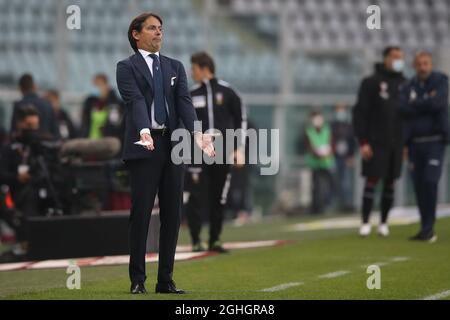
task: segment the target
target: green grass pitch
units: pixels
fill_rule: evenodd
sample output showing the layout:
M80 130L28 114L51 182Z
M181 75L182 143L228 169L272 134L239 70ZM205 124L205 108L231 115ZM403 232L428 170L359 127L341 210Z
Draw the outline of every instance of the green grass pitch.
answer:
M146 284L149 295L130 296L127 266L85 267L81 269L81 290L70 290L66 288L67 275L64 269L36 270L0 272L0 299L275 299L421 299L450 289L450 218L438 219L436 230L440 238L435 244L410 242L406 239L417 231L418 224L391 227L391 237L382 239L375 234L366 239L359 238L355 229L299 232L286 231L286 226L305 220L293 219L277 219L238 228L228 225L224 229L223 241L242 241L272 239L285 239L293 241L285 245L277 247L233 250L230 254L213 256L202 259L175 263L174 279L179 287L188 291L187 295L158 295L153 292L156 279L156 266L153 262L147 265L148 278ZM366 285L367 277L366 266L387 261L388 265L381 265L381 289L369 290ZM179 243L188 243L188 234L186 228L182 228ZM260 291L284 284L290 284L288 288L271 292ZM338 271L346 271L338 277L320 277ZM407 257L407 260L393 262L394 257Z

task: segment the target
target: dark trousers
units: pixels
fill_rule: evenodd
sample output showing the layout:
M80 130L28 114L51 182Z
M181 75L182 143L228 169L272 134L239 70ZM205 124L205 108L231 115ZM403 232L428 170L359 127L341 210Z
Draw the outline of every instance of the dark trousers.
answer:
M312 193L311 214L319 214L324 212L325 208L331 204L332 200L332 195L334 187L333 177L331 171L328 169L314 169L312 172Z
M335 181L339 203L340 209L347 210L353 207L353 185L352 181L353 175L352 169L346 162L347 158L343 157L336 157L336 164Z
M224 207L226 200L230 182L229 165L223 164L213 164L209 165L204 165L200 174L199 182L191 185L190 195L189 200L186 206L186 215L193 244L200 242L200 235L202 224L202 213L206 211L209 221L209 244L212 244L220 239L224 216Z
M181 217L183 178L184 171L182 165L174 165L170 158L170 135L152 134L155 147L154 151L147 151L152 154L149 159L128 160L127 165L130 171L131 199L132 203L129 221L129 237L130 253L129 274L131 282L144 282L146 278L145 264L146 248L146 243L151 213L157 193L158 194L160 211L160 229L159 252L158 282L168 282L172 280L175 253Z
M438 183L441 175L444 158L445 145L441 142L426 142L422 143L413 143L409 148L410 170L414 186L416 197L421 219L421 233L427 235L432 233L436 217L436 211L438 192Z

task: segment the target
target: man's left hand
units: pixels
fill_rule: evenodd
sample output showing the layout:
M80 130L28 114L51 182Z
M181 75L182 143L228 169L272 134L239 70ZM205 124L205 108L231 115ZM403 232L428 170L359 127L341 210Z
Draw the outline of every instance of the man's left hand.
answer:
M210 157L216 156L215 155L215 151L213 143L213 135L199 132L195 132L194 135L194 139L198 147Z

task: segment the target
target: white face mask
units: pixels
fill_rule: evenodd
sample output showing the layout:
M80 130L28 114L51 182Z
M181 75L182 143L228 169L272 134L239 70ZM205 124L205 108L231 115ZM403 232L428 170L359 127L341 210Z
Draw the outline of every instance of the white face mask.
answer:
M392 67L394 71L399 72L403 71L404 67L405 64L403 59L394 59L392 63Z
M312 119L312 123L315 128L319 128L323 126L324 120L322 116L314 116Z
M345 111L337 111L335 115L336 119L336 120L341 121L346 121L347 119L347 112Z

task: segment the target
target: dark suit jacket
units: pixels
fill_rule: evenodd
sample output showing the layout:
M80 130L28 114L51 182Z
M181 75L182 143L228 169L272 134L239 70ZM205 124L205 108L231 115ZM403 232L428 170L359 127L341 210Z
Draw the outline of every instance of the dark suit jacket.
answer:
M151 73L144 59L141 54L138 52L126 59L118 62L116 72L117 85L120 93L125 104L125 130L123 154L123 160L146 158L150 157L151 153L141 146L133 144L140 139L140 131L144 128L151 128L150 110L153 100L153 81ZM160 53L160 59L164 85L164 94L168 105L169 115L169 128L170 132L180 127L180 119L187 130L192 133L194 129L194 122L197 118L192 102L187 85L187 79L185 70L181 62L162 55Z

